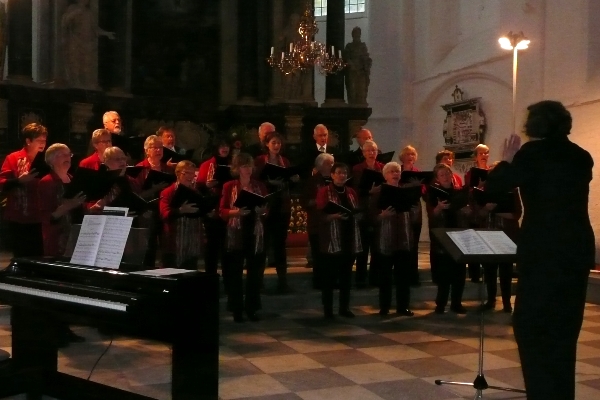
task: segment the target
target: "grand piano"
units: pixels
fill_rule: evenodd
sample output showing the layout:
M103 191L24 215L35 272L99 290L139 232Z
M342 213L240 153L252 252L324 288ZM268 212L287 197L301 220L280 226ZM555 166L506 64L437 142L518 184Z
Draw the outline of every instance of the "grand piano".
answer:
M149 276L133 271L104 269L73 264L52 259L38 258L15 258L0 274L0 303L11 305L12 345L12 356L0 370L0 398L26 392L28 400L39 399L44 395L63 400L104 400L108 399L141 400L151 398L62 373L57 370L59 333L66 323L94 326L112 334L124 334L167 342L172 345L172 400L216 400L218 396L218 369L219 275L193 271L175 275Z

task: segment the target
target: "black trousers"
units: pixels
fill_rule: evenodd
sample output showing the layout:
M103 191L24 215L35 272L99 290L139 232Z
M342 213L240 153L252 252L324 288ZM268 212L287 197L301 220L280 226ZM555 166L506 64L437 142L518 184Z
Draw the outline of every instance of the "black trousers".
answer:
M264 226L265 230L265 244L267 254L271 254L269 250L272 250L273 260L269 260L270 265L275 265L278 277L284 280L287 272L287 262L286 243L288 232L291 213L287 212L270 212L266 218Z
M322 279L321 272L323 269L323 258L319 248L320 244L318 234L309 234L308 237L310 245L310 249L312 258L312 264L313 278L312 276L313 287L319 289L322 284Z
M497 285L498 271L499 273L501 294L503 306L507 307L511 305L511 288L513 264L511 263L501 263L497 264L483 264L484 274L484 278L487 290L487 301L495 304L497 293Z
M408 309L410 301L410 289L412 274L410 267L410 251L398 251L390 255L385 255L379 254L380 266L379 302L380 309L385 310L390 310L392 299L392 282L394 281L396 285L396 309L401 310Z
M528 400L552 399L557 400L575 400L575 370L577 342L583 319L589 270L569 270L567 264L563 270L556 268L545 269L544 265L539 265L539 270L533 271L520 267L513 319L514 334L518 347Z
M7 221L11 244L11 248L14 257L32 257L43 256L44 252L43 247L43 240L41 223L25 224L9 221Z
M225 265L222 267L228 278L228 310L236 313L240 313L245 310L248 314L253 313L261 308L260 289L261 291L261 278L264 272L265 264L265 253L254 254L253 250L245 249L247 250L230 252L226 257ZM246 273L245 291L243 281L244 261L246 266Z
M334 254L322 253L323 266L322 271L322 303L326 312L333 310L333 292L336 281L339 282L339 310L342 311L349 309L352 269L355 258L355 254L347 254L342 252Z
M361 236L361 240L363 251L356 255L356 272L355 283L360 286L368 284L373 286L377 286L379 282L379 275L380 267L379 254L373 251L372 237L374 236L371 225L365 220L361 220L359 223L359 232ZM371 257L369 263L369 252Z
M226 223L220 216L215 218L204 218L204 225L206 241L206 247L204 253L205 268L206 272L216 273L218 268L219 262L223 265L225 237L226 233ZM223 276L224 284L226 285L225 278Z
M412 225L414 243L413 247L410 251L410 262L409 266L410 274L410 284L412 285L419 284L420 280L418 268L419 261L418 260L418 251L420 236L422 228L422 223Z
M451 307L457 307L461 306L463 293L465 285L466 273L466 265L455 262L448 254L442 253L435 254L436 272L436 278L438 289L436 300L437 307L444 307L447 305L449 294L451 299Z

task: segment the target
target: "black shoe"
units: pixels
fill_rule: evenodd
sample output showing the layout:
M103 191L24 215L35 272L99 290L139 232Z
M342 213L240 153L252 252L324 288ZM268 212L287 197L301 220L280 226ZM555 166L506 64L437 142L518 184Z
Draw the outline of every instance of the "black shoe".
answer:
M509 306L504 306L503 308L503 312L508 313L512 313L513 309L512 310L512 306L508 305Z
M341 310L339 311L339 315L347 318L354 318L355 316L355 315L351 310L347 309L345 310Z
M480 306L480 310L483 311L494 310L497 303L488 301L484 305Z
M471 278L471 282L474 283L479 283L481 282L480 278Z
M85 338L76 334L71 330L69 329L66 334L66 339L71 343L78 343L85 342Z
M385 316L389 314L389 309L385 308L382 308L381 310L380 308L379 315Z
M233 318L234 322L239 323L243 323L244 321L243 314L240 312L235 312L233 316Z
M457 314L465 314L467 313L467 309L463 306L461 305L457 305L459 306L451 306L450 310L454 312Z
M436 306L435 311L436 314L444 314L445 312L445 307L441 306Z
M414 312L408 309L398 309L397 308L396 313L400 315L405 316L411 317L414 316Z
M260 321L260 317L258 316L256 312L250 312L252 313L247 313L247 316L249 320L253 322L256 322Z

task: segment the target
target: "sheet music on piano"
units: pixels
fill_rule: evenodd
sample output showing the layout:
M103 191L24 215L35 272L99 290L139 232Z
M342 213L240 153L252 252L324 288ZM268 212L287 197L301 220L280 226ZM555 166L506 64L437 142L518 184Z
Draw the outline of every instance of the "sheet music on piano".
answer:
M86 215L83 220L82 225L70 263L107 268L118 269L120 265L131 226L133 218L129 217L106 215Z

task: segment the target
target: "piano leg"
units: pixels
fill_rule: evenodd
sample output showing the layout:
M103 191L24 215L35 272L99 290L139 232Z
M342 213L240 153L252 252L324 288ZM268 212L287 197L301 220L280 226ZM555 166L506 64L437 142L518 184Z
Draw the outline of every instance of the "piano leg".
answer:
M12 356L14 369L17 374L24 374L27 378L27 382L22 391L27 393L27 400L39 400L44 393L47 380L57 372L58 361L57 344L59 329L55 318L49 312L17 306L13 306L11 312L12 338Z

